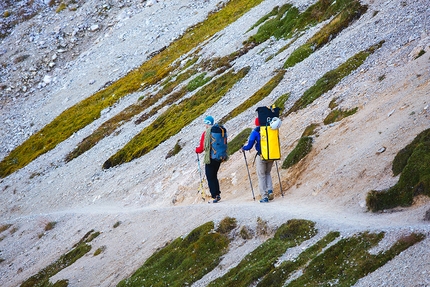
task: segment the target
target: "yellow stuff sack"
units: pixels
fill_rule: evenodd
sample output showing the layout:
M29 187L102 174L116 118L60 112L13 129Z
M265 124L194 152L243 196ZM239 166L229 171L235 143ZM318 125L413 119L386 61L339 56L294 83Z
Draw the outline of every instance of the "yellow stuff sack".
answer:
M261 149L261 156L263 160L279 160L281 157L280 145L279 136L279 130L277 129L273 129L269 126L261 126L260 129L260 133L261 141L260 139Z

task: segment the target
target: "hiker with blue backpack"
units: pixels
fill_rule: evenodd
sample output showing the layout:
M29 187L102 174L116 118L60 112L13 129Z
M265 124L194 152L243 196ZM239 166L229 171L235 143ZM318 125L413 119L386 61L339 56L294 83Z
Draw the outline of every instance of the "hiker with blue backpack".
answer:
M212 199L211 203L218 203L221 199L220 192L220 187L218 177L218 171L222 162L227 160L227 134L226 129L222 126L214 123L214 119L211 115L204 118L205 131L201 134L200 145L194 150L198 154L205 152L204 156L205 172Z
M271 175L271 171L274 161L275 160L264 160L261 156L261 143L260 126L259 119L258 116L255 120L255 127L252 131L249 137L247 144L242 147L242 152L253 149L254 145L257 152L256 157L256 165L258 180L259 189L261 197L260 203L267 203L274 198L272 180Z

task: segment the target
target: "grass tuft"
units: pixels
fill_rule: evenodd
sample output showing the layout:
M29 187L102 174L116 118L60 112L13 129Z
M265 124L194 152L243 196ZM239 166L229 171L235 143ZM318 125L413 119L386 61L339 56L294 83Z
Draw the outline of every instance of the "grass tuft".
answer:
M358 53L350 58L344 63L337 68L328 72L321 77L315 84L306 91L300 99L296 101L287 113L287 115L293 112L297 112L297 111L306 107L313 102L323 94L330 90L345 77L347 76L359 67L367 58L371 54L384 43L382 41L366 50Z
M13 224L4 224L0 226L0 233L1 233L9 229L12 225Z
M178 139L174 147L169 151L165 157L165 159L169 158L178 154L182 149L182 145L180 143L180 139Z
M345 118L354 114L357 112L358 108L356 106L356 108L349 110L336 109L331 111L324 120L323 123L326 125L328 125L332 123L340 121Z
M312 260L329 244L339 237L339 232L331 232L321 239L315 244L301 253L298 257L293 260L289 261L285 261L280 264L264 277L257 285L257 287L278 287L284 286L284 282L288 279L290 275L298 270L302 269Z
M306 136L301 138L300 138L298 143L296 147L290 152L283 162L282 167L282 169L287 169L291 167L297 163L303 158L311 151L312 147L313 140L312 137Z
M274 103L274 106L279 108L281 113L283 112L285 108L285 104L289 98L290 97L290 93L286 93L277 98Z
M237 221L235 218L227 217L220 222L218 228L217 227L216 231L222 234L227 234L237 227Z
M314 258L304 270L302 275L287 285L291 287L314 286L331 286L334 284L337 286L352 286L361 278L374 271L409 247L422 240L424 236L420 234L412 234L404 238L399 239L389 250L372 255L368 252L369 248L376 246L383 237L384 233L374 233L364 232L351 237L342 239L334 245L330 247L323 253Z
M303 138L304 137L309 137L315 134L315 130L321 125L314 123L311 124L305 128L305 129L301 137Z
M52 230L55 226L55 225L58 223L54 221L52 222L48 222L45 226L44 230L47 231Z
M246 226L242 226L239 232L240 237L245 240L248 240L253 238L254 234L252 230Z
M246 128L246 129L242 131L233 139L228 143L228 154L231 155L233 154L241 148L247 141L252 131L252 129L250 128Z
M354 21L367 11L367 6L360 5L360 1L352 0L350 1L334 1L333 5L330 6L322 5L326 10L326 14L322 19L327 19L327 16L334 16L334 18L303 45L296 49L289 57L284 64L284 68L292 67L305 59L314 52L322 47L335 38L342 30L346 28ZM328 1L319 1L322 2L330 2ZM303 13L307 15L309 14Z
M430 128L422 132L409 144L406 147L399 151L393 161L392 168L394 176L400 175L399 180L395 185L385 190L379 191L373 190L369 192L366 198L366 204L369 210L374 212L385 209L393 208L399 206L412 206L414 196L422 194L430 197Z
M154 254L131 276L118 284L119 287L130 286L189 286L201 278L217 266L221 259L221 256L227 252L229 241L226 235L219 232L214 232L214 222L208 222L193 230L184 238L178 238ZM232 219L226 219L221 222L230 222L227 225L231 227Z
M63 255L56 261L44 268L38 273L32 276L20 285L20 287L48 286L53 286L51 285L46 285L49 284L49 278L71 265L91 250L91 245L87 244L92 241L99 233L92 230L85 235L78 243L73 246L72 250L67 253ZM65 286L66 280L62 280L64 281L57 282L55 286Z
M273 238L270 238L250 253L235 267L231 269L223 276L211 282L208 286L222 286L226 287L230 286L234 287L247 286L252 286L254 282L266 275L274 269L274 265L278 259L287 249L298 245L316 234L315 224L312 222L304 220L289 220L288 222L281 225L276 232Z

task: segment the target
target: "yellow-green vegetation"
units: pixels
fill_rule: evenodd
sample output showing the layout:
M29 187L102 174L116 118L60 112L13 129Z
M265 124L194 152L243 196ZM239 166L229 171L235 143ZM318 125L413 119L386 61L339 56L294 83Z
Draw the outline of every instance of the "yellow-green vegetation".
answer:
M368 209L374 212L381 210L393 208L399 206L408 206L412 205L414 196L421 195L419 194L430 196L430 128L422 132L409 144L406 147L399 151L393 161L392 168L394 176L400 175L399 180L395 185L385 190L379 191L373 190L369 192L366 198L366 202Z
M311 260L312 260L319 254L320 254L325 247L339 237L339 232L330 232L315 244L301 253L298 257L291 261L285 261L275 268L262 279L257 285L257 287L275 287L277 286L282 287L286 281L292 273L307 266Z
M380 81L380 82L384 80L386 77L385 73L384 75L382 75L378 77L378 81Z
M308 136L306 136L300 138L296 146L288 155L283 162L282 167L282 169L287 169L297 163L303 158L310 152L312 148L313 138Z
M426 53L426 51L422 49L414 59L416 59L420 57Z
M312 41L310 46L316 49L315 45L321 45L333 38L352 21L366 11L366 7L361 6L359 2L355 0L321 0L310 6L302 13L295 7L290 4L286 4L280 7L275 7L271 12L260 19L254 24L252 28L259 26L257 33L249 38L246 42L252 42L258 44L262 43L272 37L279 39L297 38L296 36L306 29L331 18L335 15L335 20L332 20L330 24L315 36Z
M188 83L186 87L189 93L190 92L191 92L202 86L208 82L213 78L211 77L206 77L206 73L202 73Z
M3 224L5 225L1 225L0 228L0 233L2 233L7 230L13 225L10 224ZM5 238L7 237L5 235L0 237L0 242ZM12 234L12 231L11 232Z
M239 133L233 140L229 141L228 146L228 155L232 155L233 154L241 148L246 142L249 137L252 130L251 128L247 128Z
M295 50L289 57L284 64L284 68L292 67L308 57L314 52L322 47L337 36L342 30L346 28L355 20L367 11L367 6L362 6L358 0L348 0L346 1L334 1L333 5L323 7L327 9L327 15L331 16L337 14L331 21L320 30L304 44ZM322 2L330 2L328 1L319 1Z
M1 225L0 228L0 233L1 233L9 229L12 225L13 224L3 224L5 225Z
M331 111L326 117L323 122L326 125L339 121L340 121L345 118L354 114L357 112L358 108L357 107L349 110L336 109Z
M331 100L329 104L329 108L332 110L338 107L338 103L337 102L338 98L335 98Z
M285 104L288 99L289 99L290 93L286 93L277 98L274 103L274 106L279 108L281 114L284 109L285 109Z
M68 138L75 132L83 128L101 116L101 111L111 106L124 96L143 89L158 82L168 75L174 69L171 65L174 61L191 50L205 40L235 21L250 9L263 1L261 0L231 0L220 10L209 15L206 20L187 30L184 35L136 69L130 72L122 78L88 98L69 108L15 149L0 162L0 177L3 178L26 165L41 155L53 149L60 143Z
M252 42L257 44L261 44L267 40L272 36L278 39L282 38L286 39L292 36L292 32L299 28L296 24L296 21L299 17L300 13L298 9L290 4L286 4L281 7L277 6L268 14L264 16L255 23L252 28L259 26L257 33L249 38L246 42Z
M117 221L113 226L113 228L116 228L120 226L122 222L121 221Z
M279 70L276 75L272 78L260 89L250 97L238 107L233 110L228 114L221 119L219 123L226 123L230 119L235 117L241 113L259 102L270 94L274 88L276 88L283 78L284 74L285 74L285 70Z
M374 271L411 246L421 241L425 238L423 234L413 234L400 238L388 251L382 251L377 254L373 255L368 252L369 249L376 246L383 237L384 233L371 233L365 232L351 237L342 239L337 243L329 248L323 253L314 258L303 271L303 275L286 285L290 287L315 286L331 286L334 281L336 286L352 286L361 278Z
M319 124L311 123L313 124L311 124L305 128L305 130L302 135L301 137L309 137L315 134L315 129L319 127Z
M62 1L58 7L57 6L56 13L60 13L62 11L67 8L67 7L66 3L63 2Z
M166 158L166 159L176 155L177 154L182 150L182 147L180 143L180 138L176 143L174 147L169 151L165 158Z
M214 222L208 222L193 230L184 238L179 237L161 250L153 254L131 277L120 282L118 286L122 287L127 286L189 286L201 278L207 273L214 269L219 264L222 256L228 251L229 240L227 235L218 231L214 231ZM228 218L225 223L219 225L224 226L221 230L226 231L236 224Z
M8 10L7 10L3 12L3 17L6 18L10 16L11 14L12 13Z
M192 96L175 105L171 106L162 114L149 126L144 129L130 141L120 150L112 156L103 164L103 168L106 169L132 160L140 157L144 155L172 136L178 133L180 130L202 114L210 107L214 104L237 82L241 79L250 71L248 67L235 73L231 70L218 78L215 79L205 86Z
M253 238L253 231L246 226L242 226L239 232L240 237L244 240L248 240L252 238Z
M53 285L49 282L49 278L56 274L60 271L71 265L91 250L91 245L87 244L100 234L99 232L95 232L92 230L87 233L84 236L78 243L73 246L72 250L67 253L63 255L56 261L49 265L43 269L38 273L32 276L20 285L20 287L53 286L67 286L67 280L58 281Z
M257 218L257 222L256 231L257 235L264 236L268 236L271 231L271 229L269 226L267 221L262 219L263 218L259 217Z
M106 246L102 246L100 247L94 252L93 256L97 256L99 255L106 250Z
M234 229L237 227L237 221L235 218L229 217L227 217L220 221L220 222L216 230L218 232L222 234L228 234Z
M293 112L297 112L297 111L306 107L313 102L322 95L330 90L345 77L358 68L367 58L370 55L377 49L382 46L383 42L383 41L377 44L372 46L366 50L358 53L350 58L344 63L337 68L328 72L321 77L317 82L304 93L301 98L297 100L287 113L287 115Z
M284 254L287 249L298 245L316 235L317 231L314 227L315 223L304 220L289 220L288 222L281 225L276 232L273 238L270 238L250 253L235 267L223 276L211 282L208 286L222 286L226 287L230 286L234 287L247 286L266 275L274 269L274 266L280 256Z
M58 223L54 221L52 222L48 222L45 226L44 230L47 231L52 230L55 226L55 225Z

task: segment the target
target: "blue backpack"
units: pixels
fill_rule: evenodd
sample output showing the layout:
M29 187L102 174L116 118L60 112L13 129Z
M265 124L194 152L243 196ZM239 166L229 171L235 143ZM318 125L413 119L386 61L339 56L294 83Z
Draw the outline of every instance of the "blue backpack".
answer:
M215 124L211 129L211 159L214 159L220 161L225 161L228 159L227 142L227 132L225 128L221 125Z

